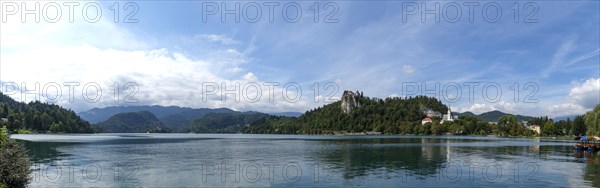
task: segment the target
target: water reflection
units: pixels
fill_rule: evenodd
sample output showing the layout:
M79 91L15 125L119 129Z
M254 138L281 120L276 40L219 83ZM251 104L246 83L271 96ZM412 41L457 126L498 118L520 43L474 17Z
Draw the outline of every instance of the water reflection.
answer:
M419 178L435 174L442 165L447 162L448 157L449 147L433 146L423 146L415 145L415 143L424 144L441 143L445 140L426 138L417 138L401 139L398 138L394 139L355 140L351 139L343 140L334 140L322 142L328 150L319 150L318 157L322 162L336 165L344 179L350 179L359 178L368 175L383 175L388 172L392 171L405 171ZM332 145L336 147L327 146Z
M584 179L590 182L591 182L592 186L595 187L600 187L600 157L598 153L598 151L589 151L585 150L587 151L575 151L574 153L574 157L584 160L585 164L585 168Z
M278 136L253 135L241 137L233 135L163 135L155 138L151 135L122 137L84 142L21 141L29 149L30 155L36 163L48 165L54 163L61 163L74 166L77 172L73 181L67 178L53 185L60 186L189 186L230 187L251 186L256 187L279 186L283 187L296 186L351 186L358 185L375 187L384 186L421 186L458 187L466 185L477 186L543 186L547 185L566 186L600 186L599 174L600 162L597 153L573 152L572 143L530 139L512 139L461 137L396 137L390 136L368 137ZM222 164L229 165L227 169L235 169L235 163L240 163L241 174L245 174L244 166L249 164L261 167L263 175L258 182L249 181L244 175L241 182L231 181L235 176L225 173L227 182L222 182L223 174L217 169L210 170L211 175L206 176L206 167L217 167ZM97 163L105 173L99 181L90 183L79 172ZM285 180L283 166L297 162L302 171L298 181ZM324 175L317 179L314 163L329 167L320 172ZM275 171L270 171L264 164L274 162L279 164ZM31 186L47 186L44 176ZM119 175L118 181L111 175L120 170L127 172ZM136 182L122 182L130 174ZM339 180L324 184L329 176ZM129 169L114 165L128 165L136 168ZM275 172L272 180L267 174ZM465 168L464 164L478 164Z
M17 141L23 144L27 150L28 155L32 162L37 163L46 163L54 161L59 160L72 155L72 154L59 151L59 149L67 148L79 144L75 143L51 142L36 142L21 140Z

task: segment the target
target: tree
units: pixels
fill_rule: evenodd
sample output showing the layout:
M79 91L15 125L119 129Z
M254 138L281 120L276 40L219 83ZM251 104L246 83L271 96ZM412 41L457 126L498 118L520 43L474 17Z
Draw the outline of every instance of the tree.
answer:
M585 123L584 116L576 116L572 122L571 129L572 136L573 135L582 135L586 133L587 129Z
M500 117L498 121L498 125L501 126L508 126L517 124L517 121L515 116L511 115L505 115L501 117Z
M15 123L15 119L14 115L10 114L12 115L8 115L7 119L8 121L8 127L7 125L8 130L12 131L17 129L18 127Z
M419 126L415 127L417 128L417 131L414 131L421 135L427 135L431 134L430 130L431 130L432 123L426 123L426 124Z
M544 126L542 132L544 135L549 136L555 135L554 130L555 130L552 122L550 121L546 121L546 123L544 123Z
M58 122L60 123L53 123L49 128L49 130L53 133L63 132L62 131L62 122Z
M600 136L600 104L599 104L595 106L595 108L591 111L587 112L585 115L585 123L587 126L587 131L588 135Z
M515 116L511 115L506 115L499 118L498 123L497 130L494 132L499 135L508 135L513 136L524 135L527 133L526 129L522 124L518 123Z
M5 105L7 104L3 105L2 109L2 113L0 113L0 117L7 117L9 114L10 110L9 110L7 105Z
M448 131L449 132L453 134L461 134L463 133L463 129L464 129L461 125L456 123L453 123L449 126Z
M431 133L435 135L440 135L446 132L446 124L445 126L446 122L445 124L440 124L440 123L436 121L435 123L434 121L430 128Z
M567 121L563 120L559 121L554 123L554 133L556 133L558 135L565 135L563 134L568 133L568 129L567 131L568 126Z

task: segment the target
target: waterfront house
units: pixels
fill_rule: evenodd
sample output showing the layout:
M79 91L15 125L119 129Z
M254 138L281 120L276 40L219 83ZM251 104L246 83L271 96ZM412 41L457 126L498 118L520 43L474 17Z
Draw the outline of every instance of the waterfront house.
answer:
M422 126L423 125L427 123L432 123L432 119L428 117L427 117L425 118L421 121Z
M541 129L540 125L532 125L527 127L529 128L527 129L533 130L536 134L540 134L541 133Z

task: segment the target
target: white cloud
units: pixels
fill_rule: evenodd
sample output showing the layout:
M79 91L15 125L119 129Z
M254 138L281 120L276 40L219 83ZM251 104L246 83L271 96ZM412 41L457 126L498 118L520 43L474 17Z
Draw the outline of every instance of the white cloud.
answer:
M228 71L232 73L238 73L242 71L243 71L243 69L239 67L236 66L236 67L229 68Z
M495 103L479 102L468 104L462 104L452 107L453 111L462 112L469 111L478 114L489 111L498 110L507 113L535 116L547 116L551 117L575 115L580 115L592 109L596 105L600 103L600 78L590 78L581 83L574 83L570 90L569 94L560 99L549 98L538 103L531 103L499 101Z
M242 77L247 81L256 81L259 79L252 73L250 72L245 75Z
M591 78L582 83L575 83L574 85L570 90L569 94L561 104L556 104L552 105L547 108L548 114L551 114L551 116L578 115L579 115L584 113L592 109L596 105L600 103L600 78Z
M77 111L86 110L90 108L118 105L140 105L140 104L185 106L198 108L202 107L215 108L225 107L237 110L259 110L267 112L286 111L304 111L307 105L306 100L310 100L305 97L300 100L284 100L282 84L269 88L251 72L244 75L239 79L228 79L226 74L222 75L218 74L221 68L220 63L203 60L194 60L180 53L165 49L147 50L127 50L101 49L91 46L74 46L62 48L31 50L10 54L2 57L2 78L4 82L26 83L27 89L32 90L36 82L41 84L37 91L45 97L43 88L54 82L60 84L62 91L62 96L59 104ZM101 98L96 102L91 102L84 99L83 89L85 84L99 84L101 91ZM68 101L68 87L62 84L66 82L77 82L81 85L75 87L74 103ZM21 93L6 93L18 100L22 100ZM260 87L244 89L250 82L254 82ZM91 88L88 98L96 98L95 88ZM234 92L236 96L223 93L225 88ZM294 99L295 94L293 88L289 91L289 98ZM55 88L50 88L49 97L54 98ZM137 99L138 103L124 103L124 100ZM128 97L133 91L134 86L138 86L133 98ZM26 101L33 101L34 95L26 95ZM119 90L115 91L115 82L119 84ZM134 83L133 87L124 87L129 83ZM118 102L115 102L115 96L118 96ZM216 87L214 94L212 85ZM46 98L40 98L43 102Z
M564 116L571 115L579 115L584 114L586 110L581 105L570 103L562 103L564 104L559 104L553 105L547 108L548 113L550 117Z
M304 111L310 105L306 101L312 100L307 97L296 100L285 100L282 87L284 84L270 88L258 79L254 73L240 74L244 69L240 66L249 61L248 57L234 48L221 49L217 47L213 49L207 49L207 55L200 57L178 50L160 46L153 48L141 41L153 41L152 37L141 39L118 27L109 20L102 20L96 23L92 23L22 24L18 22L3 23L1 37L1 80L4 85L10 82L25 83L29 90L33 89L36 83L40 83L37 93L42 95L39 99L46 102L45 96L54 98L55 88L47 87L49 95L44 95L44 87L57 83L61 90L61 97L57 104L78 111L87 110L91 108L119 105L173 105L199 108L203 107L212 108L226 107L238 110L259 110L265 112L292 111ZM98 101L85 101L83 87L87 84L97 84L101 90L101 96ZM225 44L235 44L239 42L221 35L203 35L208 40ZM26 99L17 91L5 93L17 100L30 101L34 99L34 95L25 95ZM69 87L62 85L66 82L76 82L80 84L75 87L73 101L69 101ZM234 88L237 96L227 95L224 99L219 91L223 85L229 89ZM261 87L257 89L252 88L244 91L242 87L253 81ZM217 85L218 89L214 95L205 95L212 93L202 86ZM94 88L90 88L89 97L94 98L98 92ZM288 92L293 99L294 90ZM131 101L135 103L123 103L124 100ZM238 82L241 87L235 88Z
M592 109L595 105L600 103L600 78L596 79L592 78L587 80L583 83L579 85L572 88L569 93L568 100L587 109Z
M412 74L415 70L412 66L408 65L403 65L402 71L406 74Z
M210 42L218 42L222 44L228 45L235 44L239 44L240 42L228 37L224 35L207 34L203 34L201 35L197 35L195 38L206 40Z

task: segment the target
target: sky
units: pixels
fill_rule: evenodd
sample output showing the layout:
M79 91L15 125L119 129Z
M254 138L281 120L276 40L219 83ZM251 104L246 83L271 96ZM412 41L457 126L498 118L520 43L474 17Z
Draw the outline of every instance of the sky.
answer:
M163 1L0 1L0 80L2 93L20 101L39 100L60 105L78 112L109 106L152 105L172 105L196 108L228 108L243 111L280 112L302 112L339 100L344 90L361 91L367 96L381 98L423 95L434 96L458 112L470 111L477 114L494 110L523 115L556 117L582 114L600 103L600 1L427 1Z

